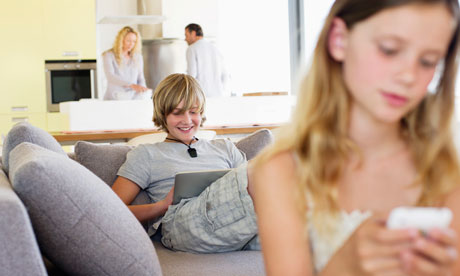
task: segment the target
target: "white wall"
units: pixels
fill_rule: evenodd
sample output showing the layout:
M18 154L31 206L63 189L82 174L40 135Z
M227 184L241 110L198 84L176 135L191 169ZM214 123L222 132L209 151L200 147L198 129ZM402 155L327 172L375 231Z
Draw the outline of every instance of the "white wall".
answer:
M219 35L217 40L218 46L222 51L233 78L233 90L238 94L245 92L290 91L289 38L288 5L288 1L244 0L219 0Z

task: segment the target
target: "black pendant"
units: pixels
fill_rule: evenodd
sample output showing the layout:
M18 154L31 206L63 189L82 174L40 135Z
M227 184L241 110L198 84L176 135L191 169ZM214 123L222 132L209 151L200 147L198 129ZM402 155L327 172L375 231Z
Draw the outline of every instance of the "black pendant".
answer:
M197 157L197 152L195 148L189 148L188 151L189 155L193 158Z

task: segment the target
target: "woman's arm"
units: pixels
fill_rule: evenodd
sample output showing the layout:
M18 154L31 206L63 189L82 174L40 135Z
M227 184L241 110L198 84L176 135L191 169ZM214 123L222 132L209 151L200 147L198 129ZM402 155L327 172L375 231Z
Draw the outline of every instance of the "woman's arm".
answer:
M130 205L139 192L140 188L137 184L130 180L124 177L118 176L112 187L113 190L128 207L138 220L142 222L164 215L168 208L172 204L173 188L164 199L158 202L149 204L139 205Z
M258 166L253 172L255 209L257 214L258 220L259 232L266 270L267 275L313 275L313 270L311 260L308 238L305 232L305 222L303 214L301 214L295 204L296 200L296 187L295 164L291 155L287 153L283 153L276 156L264 164Z

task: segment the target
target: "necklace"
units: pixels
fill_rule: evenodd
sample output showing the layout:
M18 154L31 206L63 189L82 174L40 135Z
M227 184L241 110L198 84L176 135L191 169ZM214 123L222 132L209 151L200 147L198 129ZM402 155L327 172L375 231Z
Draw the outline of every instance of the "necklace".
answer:
M193 137L193 138L189 144L187 144L180 140L171 138L164 138L167 140L175 141L183 144L187 146L188 148L188 150L187 150L191 158L193 158L197 157L197 151L196 149L191 147L191 145L194 140L198 141L199 139L194 136Z

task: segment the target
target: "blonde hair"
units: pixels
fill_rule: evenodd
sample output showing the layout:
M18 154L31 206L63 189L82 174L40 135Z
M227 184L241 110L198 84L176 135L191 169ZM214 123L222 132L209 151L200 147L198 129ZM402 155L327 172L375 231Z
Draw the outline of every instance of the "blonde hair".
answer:
M153 103L154 109L153 120L154 124L162 130L167 131L166 117L173 112L182 101L184 101L184 105L181 110L182 113L190 109L196 105L202 117L201 126L205 121L206 119L204 115L205 105L205 96L198 82L192 76L184 74L171 74L159 83L153 94Z
M124 40L127 35L131 33L135 34L137 38L136 43L133 49L129 52L129 56L132 58L133 57L135 53L140 53L141 51L142 44L141 43L141 38L139 32L128 26L124 26L118 33L116 37L112 48L104 52L105 55L108 52L113 52L114 55L117 63L120 67L122 64L122 52Z
M457 21L459 17L457 0L427 0L423 1L405 0L376 1L360 0L342 0L334 3L322 29L315 49L310 70L301 85L292 122L282 130L274 145L263 152L256 160L256 167L284 151L294 154L297 158L298 207L301 212L306 215L307 204L314 203L313 222L316 227L327 230L332 225L324 225L324 215L328 214L333 217L338 214L339 208L337 201L338 193L337 184L352 152L360 154L360 150L348 137L348 128L350 104L350 97L342 76L341 65L329 56L327 45L329 31L334 17L340 17L345 21L349 30L356 23L365 19L386 8L415 3L429 4L434 3L444 3ZM448 49L441 78L434 94L428 94L419 105L401 120L401 130L409 145L418 173L413 185L421 185L422 193L416 205L433 205L440 204L444 196L460 181L458 161L452 138L450 126L454 105L454 87L456 74L459 27L458 23Z

